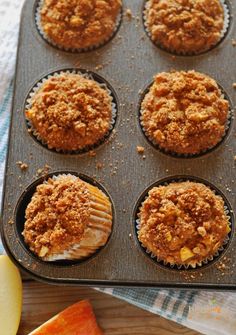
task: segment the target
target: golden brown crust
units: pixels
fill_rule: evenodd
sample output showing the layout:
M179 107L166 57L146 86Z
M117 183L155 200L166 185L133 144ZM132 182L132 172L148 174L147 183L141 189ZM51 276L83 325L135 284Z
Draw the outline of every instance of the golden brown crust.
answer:
M78 74L73 74L65 73L47 79L33 97L31 103L31 107L26 112L27 119L30 120L34 129L42 140L47 143L49 148L59 149L72 151L81 149L95 144L105 136L108 132L111 124L112 114L112 99L107 91L98 85L95 81L85 78Z
M138 236L141 243L161 260L171 264L188 264L195 265L210 257L215 255L217 251L222 245L226 237L230 230L229 226L229 222L224 209L224 202L222 198L216 195L204 184L192 182L177 182L164 186L156 187L149 191L149 195L140 208L139 219L140 217L140 228Z
M37 188L30 202L27 207L25 216L26 220L23 234L26 242L32 251L41 257L45 256L43 253L57 252L67 248L69 246L79 242L82 238L85 230L89 222L90 212L90 194L85 182L73 176L67 175L62 175L55 178L49 178L46 183L40 184Z
M154 82L142 103L141 118L141 123L148 137L162 148L168 151L180 154L196 154L213 147L220 142L225 133L227 120L229 113L229 104L227 100L222 97L222 93L217 84L213 79L206 75L194 71L182 72L159 73L154 79Z
M41 17L41 25L44 32L55 44L65 48L74 48L78 49L83 48L87 48L91 46L96 46L106 41L113 33L116 25L117 17L121 9L121 0L78 0L44 0L40 15Z
M222 35L221 33L224 25L224 10L219 0L149 0L146 12L148 30L150 31L153 40L167 49L173 51L187 53L191 52L196 53L207 50L212 46L216 45L220 39Z

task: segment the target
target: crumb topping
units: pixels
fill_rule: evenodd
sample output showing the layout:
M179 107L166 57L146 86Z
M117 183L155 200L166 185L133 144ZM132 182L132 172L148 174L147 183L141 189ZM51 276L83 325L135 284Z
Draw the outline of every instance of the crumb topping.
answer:
M221 246L227 235L230 231L229 222L224 209L224 201L220 196L216 195L204 184L192 182L180 182L178 183L172 183L166 186L155 187L149 191L148 197L141 206L139 215L140 221L140 228L138 236L142 244L161 259L171 264L190 264L194 265L214 255Z
M115 28L118 15L121 9L121 0L78 0L44 0L40 15L41 17L41 26L46 35L56 44L65 48L85 48L98 45L106 41L112 34Z
M138 154L144 154L145 150L146 149L142 146L137 146L136 149Z
M90 213L90 201L89 192L85 182L74 176L66 175L62 175L55 178L50 178L45 182L37 187L36 191L27 207L25 215L26 220L23 234L25 241L29 246L31 250L39 256L43 257L48 253L55 253L67 248L72 245L79 242L82 238L89 221Z
M213 147L220 142L225 133L227 120L229 112L229 103L222 95L222 93L215 80L204 74L193 71L184 72L184 71L177 72L173 71L168 73L161 73L155 76L153 84L143 100L141 109L141 123L148 137L164 149L173 152L181 154L195 154Z
M208 49L212 46L217 44L221 37L221 33L224 25L224 10L219 0L149 0L146 12L147 20L147 25L153 40L169 50L187 53L190 52L200 52Z
M42 140L46 142L49 148L68 150L77 150L82 149L87 146L94 145L106 135L110 127L112 115L112 99L106 89L101 87L93 80L88 79L78 74L73 74L65 73L47 79L33 97L31 101L31 107L26 112L26 116L31 122L33 127L39 135Z

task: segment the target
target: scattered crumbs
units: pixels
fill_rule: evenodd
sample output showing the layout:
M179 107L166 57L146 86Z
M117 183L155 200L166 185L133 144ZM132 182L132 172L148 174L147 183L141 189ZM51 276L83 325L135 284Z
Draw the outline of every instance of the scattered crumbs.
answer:
M39 168L37 171L36 175L39 176L44 176L48 174L50 169L52 168L47 164L44 164L46 165L42 168Z
M133 237L132 236L131 232L130 234L129 232L129 238Z
M196 272L191 273L187 272L183 272L183 274L185 281L187 281L191 282L193 280L198 279L198 278L203 276L203 273L202 272L194 273Z
M122 210L124 214L125 213L127 212L125 208Z
M16 165L23 171L27 170L28 168L28 164L21 162L23 161L19 161L15 163L17 164Z
M234 156L234 161L236 161L236 156Z
M146 159L146 155L143 155L142 158L144 161Z
M103 69L103 65L101 64L97 65L95 68L98 72L98 70L102 70Z
M236 40L234 39L232 39L231 42L232 42L232 46L235 47L236 45Z
M141 154L143 154L145 150L144 147L140 146L136 146L138 147L136 148L138 153Z
M127 9L125 13L127 18L128 18L130 21L133 17L132 13L130 9Z
M217 265L215 265L218 271L220 272L221 276L230 275L232 274L232 267L230 263L231 263L231 259L226 256L224 256L222 260L217 263L215 264ZM219 281L219 278L218 279Z
M103 165L101 162L97 162L96 167L98 169L102 169Z
M13 225L14 224L14 220L13 219L9 219L8 224Z
M233 88L236 89L236 82L232 84Z
M90 158L91 157L95 157L96 156L96 152L94 150L90 150L89 153Z

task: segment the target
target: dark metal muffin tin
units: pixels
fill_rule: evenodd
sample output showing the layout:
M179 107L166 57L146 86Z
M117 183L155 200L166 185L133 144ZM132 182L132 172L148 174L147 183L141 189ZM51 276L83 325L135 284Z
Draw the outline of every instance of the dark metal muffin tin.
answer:
M203 156L187 159L174 157L164 154L148 143L139 126L139 107L140 95L156 73L173 69L180 70L194 69L212 76L224 88L234 107L236 100L236 92L232 86L236 79L236 68L234 62L236 50L231 41L236 35L236 28L233 16L228 35L218 47L200 56L174 57L154 46L145 33L142 21L143 1L124 0L124 15L120 29L114 39L98 50L85 53L72 53L60 51L46 43L38 33L34 20L35 1L27 0L23 8L17 62L8 155L7 159L1 230L6 251L17 265L36 279L53 283L101 286L167 287L184 288L200 288L228 290L236 290L236 271L234 254L236 240L232 231L231 241L222 257L208 266L192 270L181 271L167 268L154 263L143 252L136 238L135 227L135 209L141 196L149 186L165 178L175 179L175 176L189 176L206 180L212 184L223 193L234 211L236 207L235 187L236 149L234 110L229 133L225 141ZM20 237L23 213L17 212L17 205L23 193L28 191L28 187L37 180L37 170L43 168L46 163L51 167L50 172L59 171L74 171L92 178L100 183L108 192L114 204L114 217L113 230L108 244L93 257L84 262L64 263L58 264L43 262L31 254ZM95 149L96 157L87 153L74 155L58 153L48 150L32 138L28 132L24 115L24 103L28 93L36 81L51 72L66 68L80 68L95 72L108 81L118 96L119 105L117 120L113 133L105 143ZM16 164L17 160L29 164L27 171L21 171ZM128 7L135 17L130 20L125 14ZM137 154L136 146L143 146L145 150L144 154ZM224 271L220 270L222 262L226 264ZM234 15L236 9L232 6Z

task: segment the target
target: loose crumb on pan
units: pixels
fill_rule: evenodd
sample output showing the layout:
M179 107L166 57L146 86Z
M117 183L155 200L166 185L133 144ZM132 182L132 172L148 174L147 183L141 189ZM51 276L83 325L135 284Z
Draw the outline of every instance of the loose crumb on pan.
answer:
M155 187L149 191L148 196L141 206L139 214L140 224L140 228L138 232L138 238L143 245L160 259L170 264L186 264L194 266L202 261L215 255L224 242L231 229L230 230L229 220L225 212L223 199L203 184L192 182L173 182L166 186Z
M220 142L225 133L227 120L229 113L229 103L222 95L222 93L215 80L204 74L193 71L174 71L170 72L164 72L156 75L153 84L143 100L141 108L141 123L144 130L148 137L162 148L168 151L180 154L196 154L213 147Z
M101 162L97 162L96 167L98 169L102 169L103 168L103 164Z
M125 14L127 18L131 20L133 17L133 15L131 9L126 9Z
M231 42L233 47L235 47L236 45L236 40L234 39L232 39Z
M233 83L232 85L235 90L236 88L236 83Z
M150 0L147 2L146 17L147 17L146 22L151 35L152 40L169 50L186 53L196 53L207 50L218 43L222 36L222 31L224 24L224 10L220 1L216 0Z
M51 167L47 164L46 164L41 168L37 169L36 176L44 176L48 175L48 174L51 169Z
M42 29L46 36L59 46L72 49L83 49L93 46L97 46L106 41L110 38L116 28L118 15L121 9L121 0L109 0L105 1L97 0L69 0L57 0L59 1L44 0L40 15Z
M19 168L23 171L27 170L29 166L27 165L29 164L24 163L21 161L17 161L16 164Z
M136 149L139 154L143 154L145 152L145 148L142 146L137 146L137 148Z
M14 223L14 222L13 218L12 218L8 220L8 224L13 225Z
M31 122L33 128L41 140L45 142L50 149L58 149L70 151L79 150L97 143L108 133L110 127L112 115L112 99L108 92L93 80L85 78L81 74L62 73L46 80L32 98L30 108L25 111L27 119Z
M91 157L95 157L96 156L96 152L94 150L90 150L89 153L90 158Z

